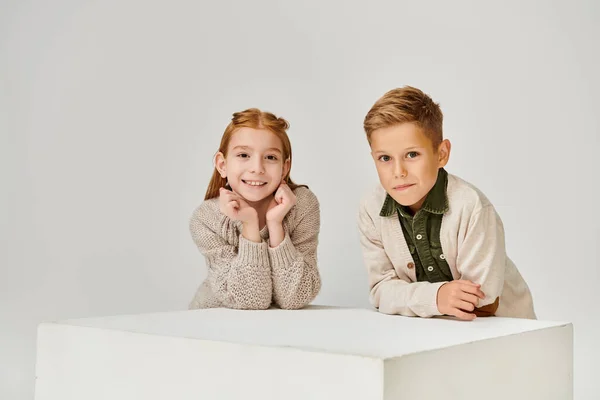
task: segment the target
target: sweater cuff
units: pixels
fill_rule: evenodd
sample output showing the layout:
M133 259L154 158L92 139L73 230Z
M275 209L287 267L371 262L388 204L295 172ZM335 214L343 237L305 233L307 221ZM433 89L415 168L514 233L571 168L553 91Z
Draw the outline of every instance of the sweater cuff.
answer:
M240 235L239 240L238 258L242 263L252 265L268 265L269 259L267 251L268 245L264 240L259 243L254 242L247 239L242 235Z
M268 247L268 253L270 260L272 268L282 268L291 265L297 257L297 251L294 246L287 232L286 231L284 239L277 247L272 248Z
M421 289L420 298L423 300L421 305L422 309L420 314L424 316L439 316L443 314L439 312L437 305L437 294L441 286L448 282L440 282L432 283L428 285L424 285Z

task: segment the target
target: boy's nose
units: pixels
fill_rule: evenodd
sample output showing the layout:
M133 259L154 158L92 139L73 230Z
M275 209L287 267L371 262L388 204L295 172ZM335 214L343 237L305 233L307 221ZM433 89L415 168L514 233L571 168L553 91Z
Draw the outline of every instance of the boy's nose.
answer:
M406 170L402 164L403 163L397 162L394 169L394 177L406 177Z

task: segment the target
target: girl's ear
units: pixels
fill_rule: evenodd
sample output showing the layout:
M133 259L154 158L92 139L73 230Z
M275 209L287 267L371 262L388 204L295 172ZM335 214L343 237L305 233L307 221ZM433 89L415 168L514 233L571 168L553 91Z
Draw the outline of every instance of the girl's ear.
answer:
M215 156L213 161L215 167L223 179L227 177L226 170L226 160L224 155L222 152L218 152Z
M291 165L291 161L289 158L284 162L283 166L282 173L282 181L284 180L286 176L288 176L290 169Z
M444 167L447 163L448 163L451 149L451 144L449 140L445 139L440 144L438 148L438 168Z

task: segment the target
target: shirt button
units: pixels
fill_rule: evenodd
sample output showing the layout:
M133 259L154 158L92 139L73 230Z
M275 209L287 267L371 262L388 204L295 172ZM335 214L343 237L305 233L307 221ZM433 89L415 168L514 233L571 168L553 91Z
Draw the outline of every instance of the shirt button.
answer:
M440 259L445 260L446 258L444 254L441 254L440 257Z
M434 269L434 267L432 266L430 266L427 268L429 272L432 272Z
M422 236L423 235L420 234L416 235L416 238L420 240L421 238L422 240Z
M410 262L407 264L407 268L412 269L414 268L415 264L412 262Z

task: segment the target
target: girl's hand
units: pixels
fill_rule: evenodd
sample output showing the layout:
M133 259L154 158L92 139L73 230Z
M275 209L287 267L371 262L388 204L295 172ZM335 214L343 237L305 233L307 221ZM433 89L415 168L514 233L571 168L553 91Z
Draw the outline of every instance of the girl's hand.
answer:
M254 223L258 224L258 216L256 210L252 207L237 194L224 188L220 188L219 205L221 213L222 213L234 221L238 220L244 223Z
M266 215L267 223L281 223L287 214L296 203L296 197L288 185L282 181L278 189L275 193L274 197L269 206Z

